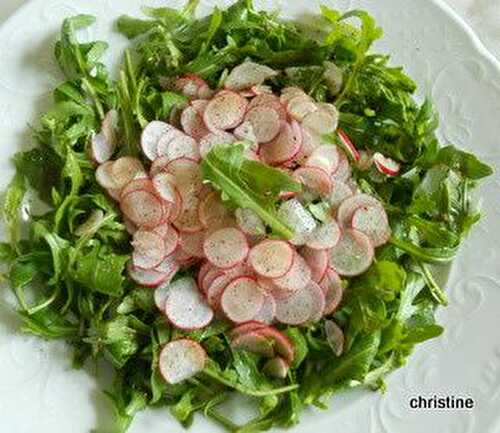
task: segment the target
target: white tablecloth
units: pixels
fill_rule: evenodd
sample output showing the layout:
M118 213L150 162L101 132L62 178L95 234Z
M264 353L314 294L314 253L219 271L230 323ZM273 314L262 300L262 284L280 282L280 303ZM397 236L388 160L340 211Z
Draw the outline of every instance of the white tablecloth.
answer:
M453 8L469 23L479 36L488 49L500 60L500 0L444 0ZM0 24L4 20L21 5L30 0L0 0ZM138 0L145 4L147 4L147 0ZM384 0L375 0L379 2Z

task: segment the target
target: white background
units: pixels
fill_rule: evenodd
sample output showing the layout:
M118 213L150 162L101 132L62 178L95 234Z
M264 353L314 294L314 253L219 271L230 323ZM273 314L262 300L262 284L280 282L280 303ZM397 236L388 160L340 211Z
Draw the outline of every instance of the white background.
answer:
M476 32L490 51L500 60L500 0L444 0L451 6L467 21ZM0 9L0 24L21 5L30 0L1 0ZM147 0L141 0L141 3L148 4ZM385 0L376 0L380 2Z

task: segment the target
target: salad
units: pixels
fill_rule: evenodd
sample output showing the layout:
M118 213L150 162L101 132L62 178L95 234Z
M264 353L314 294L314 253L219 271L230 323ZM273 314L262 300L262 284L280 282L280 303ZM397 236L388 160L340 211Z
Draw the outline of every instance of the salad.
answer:
M195 18L197 0L190 0L183 9L144 8L146 20L122 15L116 23L117 30L132 41L116 79L100 60L108 47L105 41L79 43L76 32L94 23L93 16L79 15L65 19L54 54L66 80L54 89L53 105L33 130L37 146L14 157L16 173L6 193L3 212L10 240L0 245L1 258L8 270L4 275L16 297L23 331L47 339L63 339L74 348L73 366L80 369L91 360L106 359L114 368L114 386L106 391L116 410L116 432L126 432L137 412L149 407L165 407L186 427L198 411L231 432L251 432L298 424L301 411L311 405L326 409L331 395L356 385L384 391L386 374L404 365L417 344L442 335L443 329L435 320L436 307L447 304L446 293L434 279L434 267L452 262L466 236L480 217L472 195L479 181L491 174L491 169L475 157L435 138L439 120L429 99L420 104L412 97L417 87L401 68L390 66L389 57L368 51L383 32L368 13L358 10L342 13L324 6L312 24L284 21L279 14L255 10L250 0L239 0L226 10L215 8L209 17ZM237 393L254 399L259 416L239 426L219 406ZM36 197L45 205L43 213L27 205L26 197Z

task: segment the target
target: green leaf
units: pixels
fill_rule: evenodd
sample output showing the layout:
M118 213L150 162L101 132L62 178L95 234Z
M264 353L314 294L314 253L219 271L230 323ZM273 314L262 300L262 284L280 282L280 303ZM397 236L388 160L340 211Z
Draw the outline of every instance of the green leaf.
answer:
M22 174L18 172L10 183L6 192L3 205L2 213L9 232L10 242L11 246L15 249L19 240L20 234L20 217L21 207L26 191L26 183L25 178Z
M472 154L460 150L453 146L447 146L439 150L437 157L437 162L445 165L450 168L460 172L463 176L473 180L478 180L489 176L493 174L492 168L486 164L482 163L477 157Z
M300 191L300 185L289 176L283 172L258 162L245 159L244 154L244 147L241 143L226 147L218 146L213 149L202 162L203 179L209 182L216 188L221 191L223 199L238 207L252 209L273 231L277 235L288 239L292 237L293 233L286 223L281 221L276 211L276 204L279 199L279 193L287 191Z

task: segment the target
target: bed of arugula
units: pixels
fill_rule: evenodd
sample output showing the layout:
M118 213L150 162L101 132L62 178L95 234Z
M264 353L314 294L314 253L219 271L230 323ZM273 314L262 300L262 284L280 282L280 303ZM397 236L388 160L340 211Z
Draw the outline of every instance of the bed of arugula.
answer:
M167 8L144 8L147 19L120 17L116 29L135 42L127 52L118 78L113 80L100 59L108 45L104 42L78 43L75 32L94 23L94 17L81 15L65 19L54 53L66 80L53 91L53 108L42 116L35 130L36 146L13 157L17 172L5 196L3 212L10 234L10 241L1 245L1 260L8 265L7 279L18 300L18 312L24 331L46 339L65 339L74 349L74 367L82 367L87 360L103 357L113 364L116 372L113 388L107 391L117 412L116 432L124 432L137 412L149 406L166 406L183 425L191 424L195 412L202 412L232 432L248 432L298 424L300 411L309 404L324 408L331 395L345 388L360 385L383 390L385 374L403 365L417 344L440 335L444 329L433 318L437 306L446 304L446 295L433 278L428 265L449 263L453 259L461 242L480 217L471 195L479 180L489 175L492 170L473 156L448 145L442 148L435 137L438 119L429 100L419 106L412 97L417 86L400 68L390 66L388 56L368 53L371 45L383 32L366 12L354 11L343 15L324 6L312 26L282 22L277 15L254 10L250 0L240 0L226 10L215 9L211 15L199 20L194 17L197 1L190 1L181 12ZM256 355L230 351L226 332L231 326L219 320L200 332L186 333L203 344L210 358L204 373L177 386L167 386L157 371L157 357L162 344L185 333L169 327L154 306L151 289L137 288L124 271L131 247L119 211L94 180L94 166L87 157L86 146L108 109L115 108L120 112L121 154L139 155L139 131L152 119L166 119L171 109L186 102L182 95L162 90L159 78L194 72L216 87L223 79L227 70L248 58L278 69L290 66L299 67L293 77L281 75L272 82L272 87L301 86L318 100L333 101L341 112L340 125L360 148L377 150L404 164L402 174L394 179L355 172L361 188L380 198L386 207L394 234L389 244L377 251L376 262L366 274L348 281L342 308L334 315L346 334L346 352L338 359L328 347L321 324L284 329L295 345L297 358L286 381L273 381L260 372ZM256 398L261 415L240 427L218 412L218 407L234 390ZM341 93L332 99L323 79L324 61L333 61L344 71L345 83ZM26 192L37 194L51 209L40 215L31 210L28 224L20 222L20 209ZM91 227L82 225L97 208L103 212ZM210 161L222 167L231 161Z

